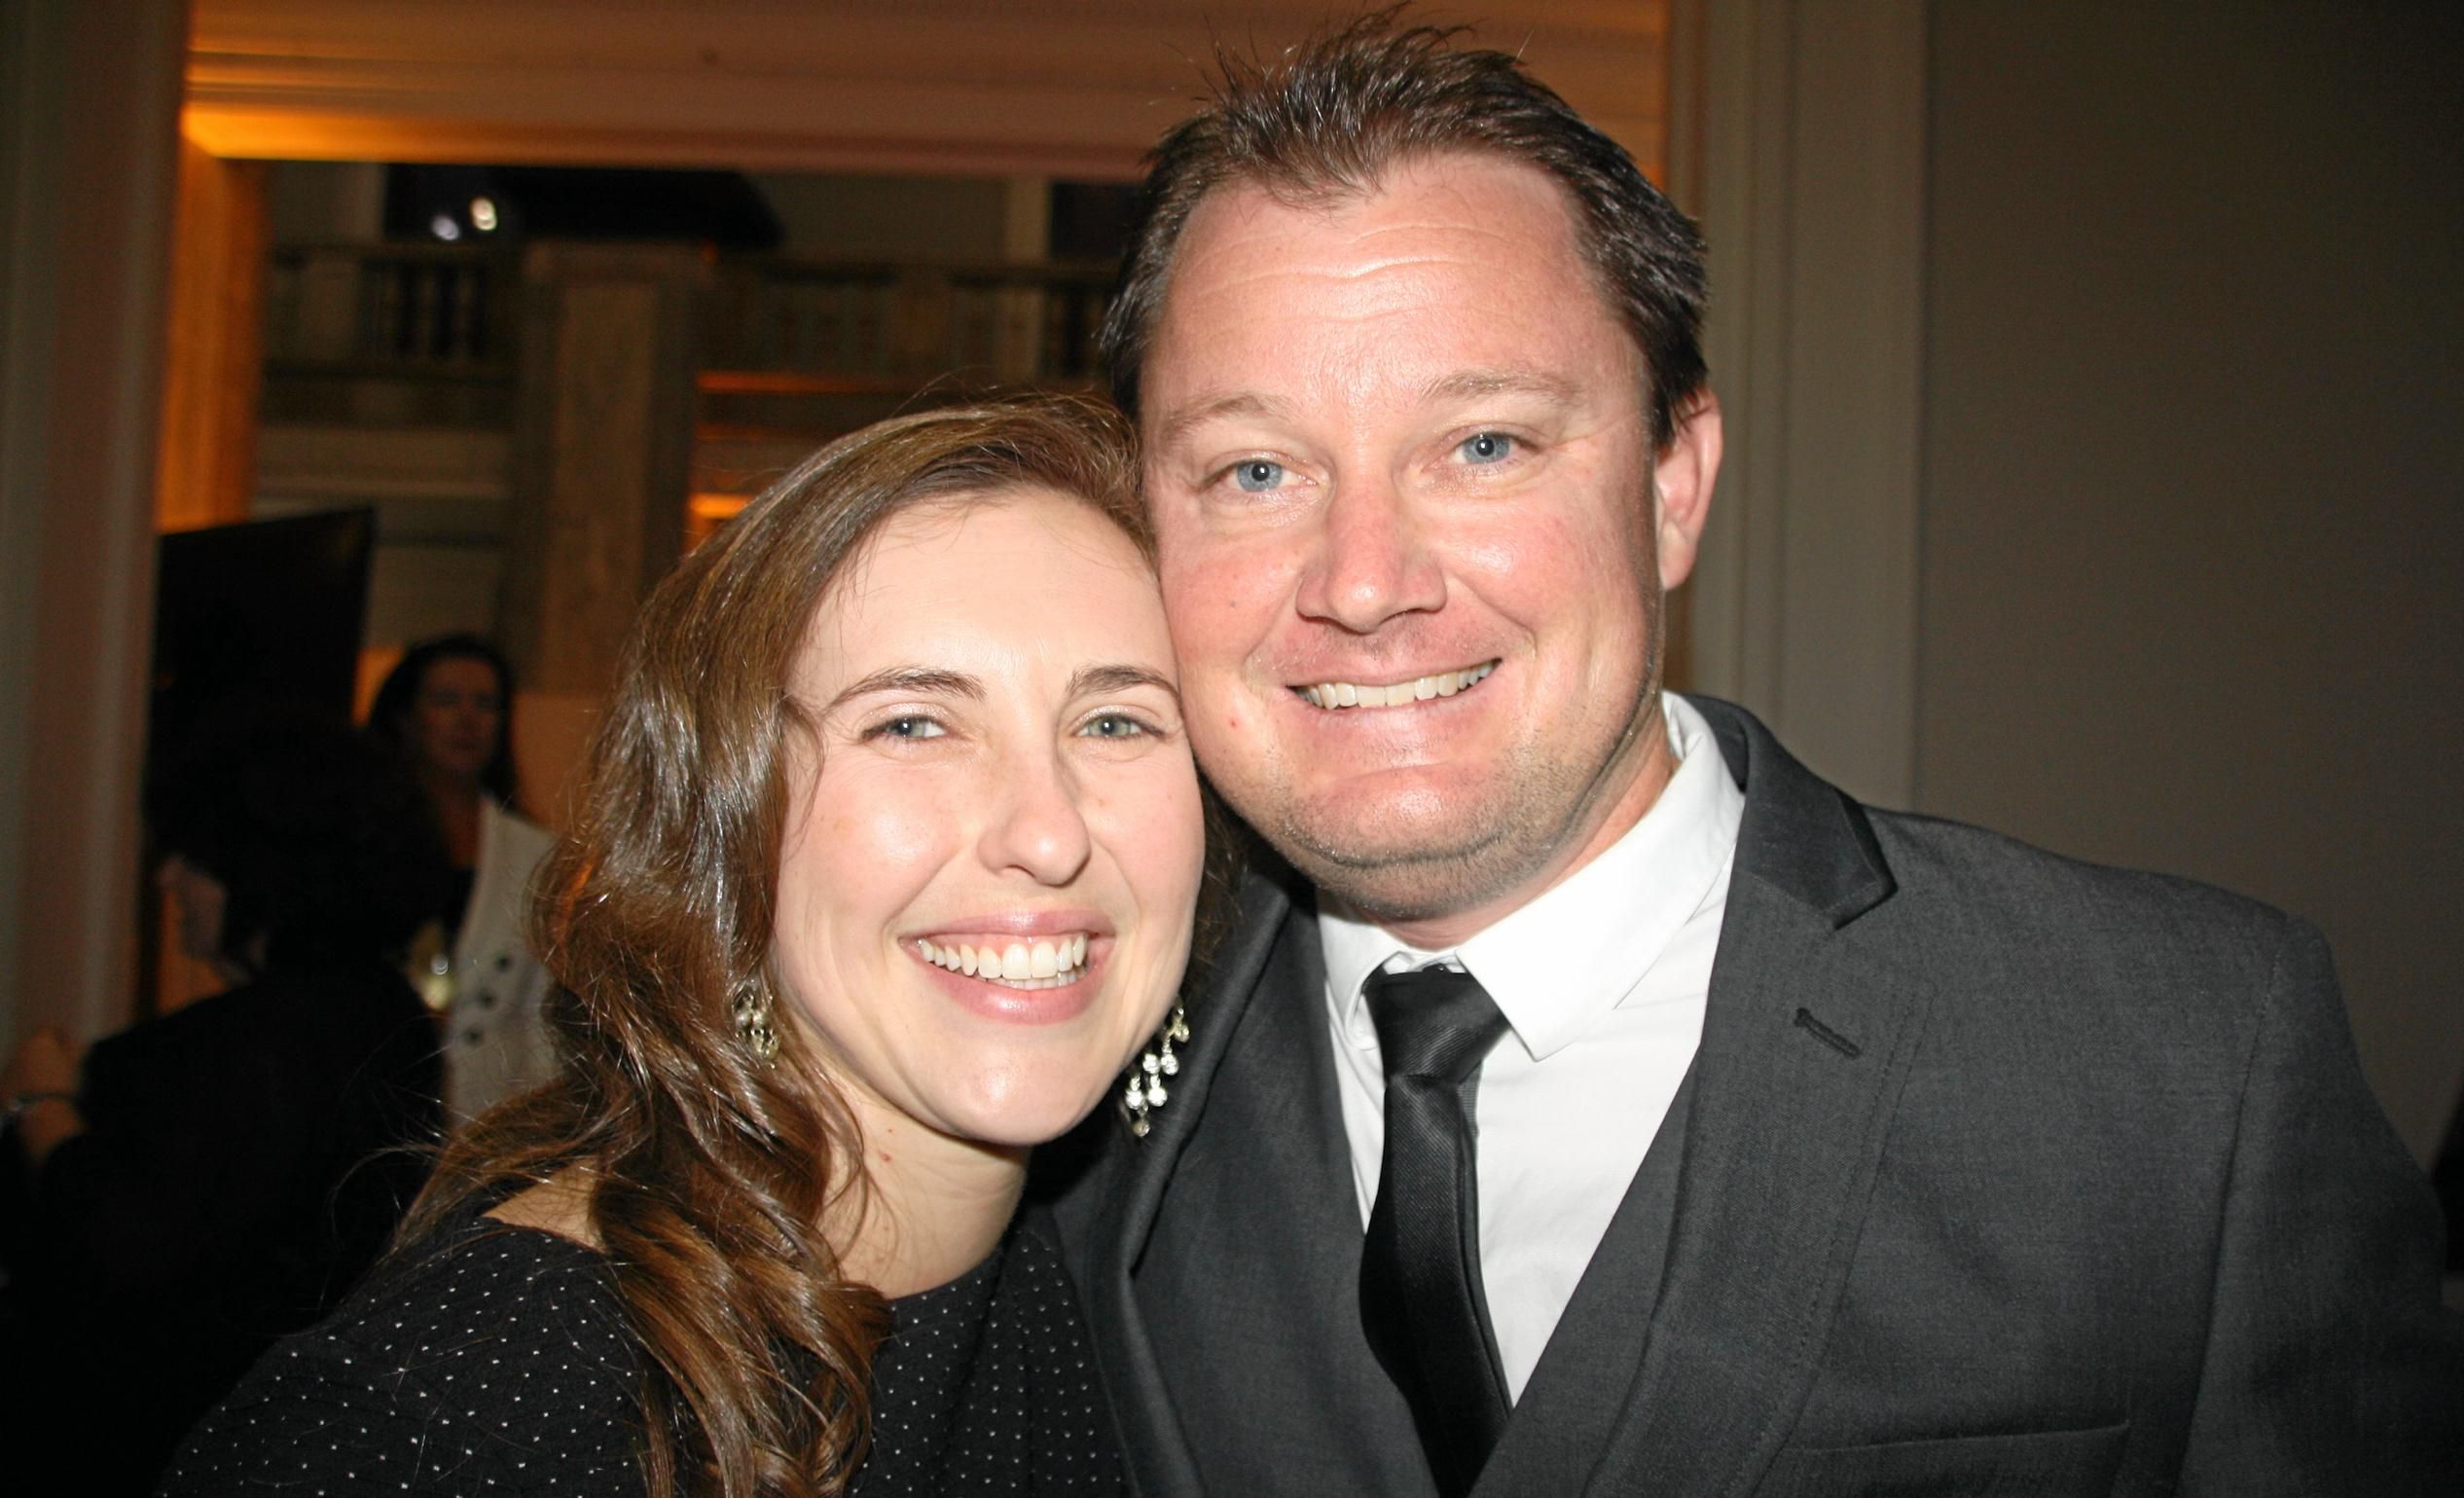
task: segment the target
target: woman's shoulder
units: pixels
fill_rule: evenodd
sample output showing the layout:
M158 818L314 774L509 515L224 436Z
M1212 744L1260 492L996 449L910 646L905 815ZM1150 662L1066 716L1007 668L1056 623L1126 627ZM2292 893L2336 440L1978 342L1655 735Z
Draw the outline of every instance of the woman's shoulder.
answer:
M634 1440L639 1353L626 1326L602 1257L566 1237L484 1217L473 1207L388 1261L327 1322L278 1342L191 1438L165 1481L166 1494L222 1492L261 1480L348 1477L353 1491L464 1492L519 1475L531 1486L549 1478L579 1482L583 1491L638 1490Z
M1014 1224L996 1257L953 1284L891 1303L897 1330L877 1366L873 1450L852 1490L863 1498L911 1492L1009 1491L1039 1495L1110 1495L1122 1491L1119 1436L1103 1393L1078 1300L1044 1224L1032 1209Z
M492 1209L487 1201L470 1202L439 1224L424 1240L402 1247L351 1299L336 1322L390 1344L396 1333L418 1334L441 1357L471 1357L483 1349L528 1341L614 1340L630 1345L619 1301L604 1255L562 1216L512 1210L553 1187L538 1187Z

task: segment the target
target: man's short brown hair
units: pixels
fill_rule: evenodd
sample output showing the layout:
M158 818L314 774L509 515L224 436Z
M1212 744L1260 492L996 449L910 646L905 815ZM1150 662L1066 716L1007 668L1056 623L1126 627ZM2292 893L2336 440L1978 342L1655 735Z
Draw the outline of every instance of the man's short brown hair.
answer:
M1152 152L1140 210L1101 340L1115 401L1135 417L1142 369L1181 232L1201 200L1219 188L1254 185L1289 204L1334 202L1375 191L1383 173L1404 161L1455 153L1486 154L1534 166L1559 184L1571 200L1579 249L1645 358L1654 444L1672 439L1677 414L1706 381L1699 332L1706 283L1700 232L1642 173L1629 155L1503 52L1453 47L1464 28L1397 27L1399 5L1370 14L1294 50L1270 66L1223 53L1209 106L1169 132Z

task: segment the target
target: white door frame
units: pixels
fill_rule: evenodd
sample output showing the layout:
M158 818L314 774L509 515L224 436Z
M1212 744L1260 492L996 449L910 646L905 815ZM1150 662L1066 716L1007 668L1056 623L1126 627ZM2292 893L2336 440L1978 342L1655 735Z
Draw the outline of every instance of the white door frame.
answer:
M1695 685L1753 707L1815 768L1867 800L1905 806L1915 798L1926 162L1926 0L1867 0L1852 6L1787 0L1676 0L1671 17L1670 186L1709 235L1713 290L1706 347L1725 417L1727 450L1694 579L1690 617Z

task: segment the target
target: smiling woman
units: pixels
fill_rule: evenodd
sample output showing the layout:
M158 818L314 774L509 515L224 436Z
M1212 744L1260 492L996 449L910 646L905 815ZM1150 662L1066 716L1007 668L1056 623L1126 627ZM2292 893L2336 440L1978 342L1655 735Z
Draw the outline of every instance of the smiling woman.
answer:
M546 866L540 932L557 979L563 1070L548 1088L484 1118L448 1151L391 1262L334 1322L280 1346L191 1442L168 1490L204 1492L316 1475L334 1491L623 1491L725 1495L947 1492L1016 1480L1018 1491L1114 1492L1120 1469L1070 1292L1039 1220L1018 1212L1028 1151L1093 1111L1166 1014L1188 956L1206 846L1200 798L1123 426L1101 406L1047 398L914 415L843 438L772 488L660 586L644 607L592 758L577 825Z
M997 1156L1062 1133L1106 1093L1118 1065L1155 1026L1187 954L1200 822L1196 788L1154 575L1127 533L1084 502L1041 487L910 509L886 523L868 548L859 577L825 603L790 680L808 726L791 748L791 794L779 875L776 972L828 1049L868 1143L874 1185L929 1172L933 1190L966 1189L979 1173L967 1154L943 1151L942 1140ZM935 1241L958 1217L915 1221L897 1242L898 1262L867 1267L876 1284L935 1284L978 1259L988 1244Z

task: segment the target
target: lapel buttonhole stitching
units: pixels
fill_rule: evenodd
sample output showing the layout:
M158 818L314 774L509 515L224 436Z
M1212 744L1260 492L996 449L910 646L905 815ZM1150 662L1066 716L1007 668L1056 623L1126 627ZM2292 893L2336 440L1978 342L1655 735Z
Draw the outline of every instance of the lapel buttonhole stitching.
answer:
M1852 1060L1862 1055L1862 1047L1845 1036L1817 1019L1807 1008L1800 1006L1795 1011L1794 1022L1795 1027L1806 1031L1817 1040Z

